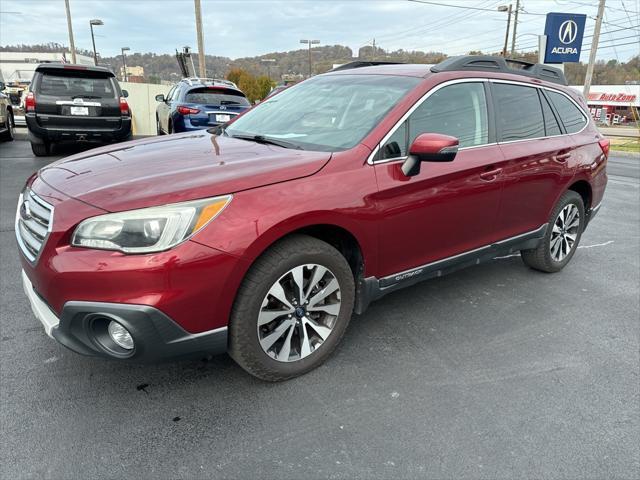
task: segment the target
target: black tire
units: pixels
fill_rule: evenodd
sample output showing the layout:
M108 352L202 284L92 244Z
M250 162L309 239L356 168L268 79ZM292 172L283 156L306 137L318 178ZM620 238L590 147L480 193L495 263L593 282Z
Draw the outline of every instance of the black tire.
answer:
M7 141L14 141L14 130L15 126L13 114L11 110L7 110L7 116L5 126L7 130L0 135L0 140Z
M39 157L46 156L50 155L51 151L51 147L49 143L46 142L42 143L37 143L31 142L31 145L32 151L34 155Z
M156 118L157 136L164 135L164 133L161 128L160 122L158 117L156 117Z
M167 125L167 134L169 135L173 133L172 125L171 120L168 120Z
M315 238L304 235L293 235L276 243L258 259L250 269L242 283L235 300L231 315L229 329L229 354L247 372L263 380L275 382L289 379L304 374L320 365L331 355L343 336L352 315L355 295L355 285L352 271L342 254L332 246ZM335 318L331 332L320 346L306 357L293 361L286 362L278 361L263 350L258 337L258 317L263 301L272 286L284 275L296 266L315 264L328 268L337 281L340 289L340 310Z
M552 212L549 218L548 227L544 237L537 248L520 251L525 264L533 269L548 273L552 273L560 271L569 263L576 251L580 241L585 225L585 208L582 197L577 193L573 191L566 191L558 202ZM575 205L579 213L579 223L575 233L576 237L567 254L559 261L553 258L551 248L552 232L560 214L568 205Z

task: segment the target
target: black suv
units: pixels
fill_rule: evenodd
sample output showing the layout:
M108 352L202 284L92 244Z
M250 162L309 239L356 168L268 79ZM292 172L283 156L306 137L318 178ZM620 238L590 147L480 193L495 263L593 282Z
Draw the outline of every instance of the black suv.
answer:
M29 92L25 100L25 114L33 153L37 156L49 155L53 143L85 141L103 143L126 140L131 136L131 112L125 99L128 95L126 91L121 89L114 74L108 68L80 65L51 63L38 65L34 74Z

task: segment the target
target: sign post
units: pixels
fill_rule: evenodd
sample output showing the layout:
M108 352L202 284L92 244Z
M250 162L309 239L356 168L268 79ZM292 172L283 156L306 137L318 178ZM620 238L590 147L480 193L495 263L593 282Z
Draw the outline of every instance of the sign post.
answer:
M560 64L566 62L579 62L580 55L586 20L586 14L557 13L553 12L547 14L544 33L546 37L546 45L544 51L544 63L549 64Z

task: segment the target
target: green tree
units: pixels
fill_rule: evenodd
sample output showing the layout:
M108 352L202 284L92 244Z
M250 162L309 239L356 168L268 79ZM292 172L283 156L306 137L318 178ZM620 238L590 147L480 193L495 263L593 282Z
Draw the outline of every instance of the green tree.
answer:
M258 99L260 100L264 99L275 85L268 77L263 75L256 79L257 87Z

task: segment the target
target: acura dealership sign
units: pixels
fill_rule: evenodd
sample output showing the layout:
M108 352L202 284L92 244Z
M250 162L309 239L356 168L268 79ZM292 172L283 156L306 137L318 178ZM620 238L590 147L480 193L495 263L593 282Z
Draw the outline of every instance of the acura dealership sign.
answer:
M575 62L579 61L586 19L586 15L582 14L556 13L549 13L546 17L545 29L544 34L547 36L544 63L554 64L553 63Z

